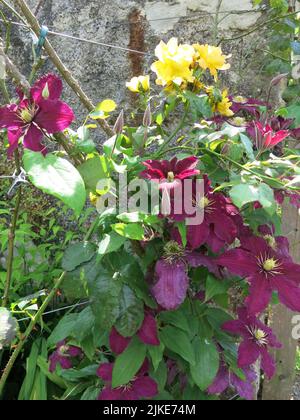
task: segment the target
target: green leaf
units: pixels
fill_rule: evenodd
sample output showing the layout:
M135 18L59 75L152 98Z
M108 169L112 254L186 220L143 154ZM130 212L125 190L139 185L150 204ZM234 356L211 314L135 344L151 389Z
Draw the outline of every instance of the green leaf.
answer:
M95 246L89 242L80 243L74 244L69 245L64 254L62 262L62 267L64 271L70 272L74 270L82 264L91 260L95 253Z
M129 239L136 240L143 240L144 238L144 231L143 227L139 224L134 223L132 224L117 223L117 224L112 225L112 229L119 234L119 235Z
M148 352L151 358L154 370L155 371L157 370L160 364L163 359L165 347L163 343L161 342L159 346L148 346Z
M126 242L126 238L121 236L115 232L112 232L108 234L105 234L102 240L100 241L98 250L98 254L101 255L105 255L116 251Z
M135 293L125 284L119 298L119 316L115 324L116 329L122 336L127 337L131 337L141 328L144 318L144 305L142 301L136 297Z
M167 348L180 356L192 365L196 364L195 363L195 352L189 337L188 334L183 331L182 330L172 326L167 326L161 330L160 334L160 338Z
M189 322L184 312L180 309L176 311L168 311L162 312L159 316L160 320L167 324L170 324L188 333L190 332L190 327Z
M116 388L120 386L128 384L134 377L138 371L139 371L145 360L147 347L136 338L134 338L124 352L116 358L112 376L112 387Z
M185 94L185 96L189 102L189 105L191 113L194 119L197 120L200 118L211 118L212 116L212 109L207 95L197 95L194 93L187 91Z
M84 400L89 401L96 401L98 396L99 396L99 387L95 386L89 386L82 395L80 399L84 401Z
M74 338L80 342L86 338L91 332L94 326L95 322L95 317L90 306L81 311L78 315L78 316L75 328L73 330L72 334Z
M106 157L102 156L97 156L87 160L78 169L82 176L86 186L87 190L95 192L97 185L100 180L107 179L110 177L109 172L108 163Z
M248 203L252 203L257 201L261 203L261 204L268 213L272 215L276 210L276 204L274 196L274 192L271 187L263 183L258 186L257 185L241 184L234 186L230 191L230 196L237 207L241 208Z
M229 286L227 285L225 281L223 281L216 279L213 275L209 274L206 281L206 296L205 301L207 302L211 300L215 296L224 294L228 289Z
M216 346L213 342L203 339L197 336L193 343L194 348L196 356L196 364L191 367L191 375L194 381L201 391L205 391L213 382L218 372L219 368L220 360L220 356Z
M117 219L125 223L145 223L150 225L158 223L160 223L160 219L155 215L151 215L140 212L133 212L131 213L124 213L117 216Z
M175 223L176 228L177 227L180 234L181 239L183 247L185 248L187 244L187 227L185 221L181 222L179 222Z
M240 134L240 139L245 149L247 155L250 160L253 161L255 160L255 157L253 148L253 144L252 142L245 134L241 133Z
M85 273L87 278L89 295L92 302L91 305L96 321L96 325L101 326L101 328L105 328L110 329L114 324L119 315L119 300L122 287L122 284L120 280L120 276L116 272L113 276L109 273L100 265L93 262L90 267L85 267Z
M52 332L47 341L48 347L51 347L55 345L59 342L63 340L72 335L73 332L76 327L77 322L78 318L78 314L74 313L75 314L69 314L64 316L59 322Z
M59 199L75 212L76 216L80 216L82 210L85 204L86 196L85 186L80 174L74 166L65 159L49 153L45 158L42 153L33 152L29 150L25 150L23 158L24 167L30 180L34 186L46 193L54 196Z

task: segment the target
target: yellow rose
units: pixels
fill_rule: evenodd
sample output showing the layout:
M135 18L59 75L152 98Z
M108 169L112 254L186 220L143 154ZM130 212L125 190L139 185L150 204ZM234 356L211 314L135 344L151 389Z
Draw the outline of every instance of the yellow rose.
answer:
M194 44L194 48L196 52L196 61L203 70L209 70L212 76L217 80L218 74L218 70L223 70L221 71L227 70L231 67L229 63L226 63L226 60L232 56L227 56L223 55L221 48L208 45L204 45Z
M184 44L185 45L178 45L178 41L176 38L172 38L166 45L162 40L155 50L155 54L159 60L152 65L151 69L157 74L156 84L163 86L167 86L173 83L180 86L184 83L190 83L194 82L192 65L194 61L194 50L192 46Z
M140 76L138 77L133 77L130 82L128 82L127 81L126 86L131 92L136 93L148 92L150 89L150 76Z
M228 97L228 91L226 90L224 90L222 94L222 101L214 105L213 111L216 112L217 112L223 116L230 117L234 116L234 112L230 109L232 105Z

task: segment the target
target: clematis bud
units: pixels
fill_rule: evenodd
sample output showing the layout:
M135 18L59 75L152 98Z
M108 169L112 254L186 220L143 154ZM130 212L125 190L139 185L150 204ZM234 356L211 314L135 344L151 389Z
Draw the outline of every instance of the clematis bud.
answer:
M282 79L286 78L289 74L290 73L283 73L285 74L281 74L272 79L271 84L271 86L275 86L279 84L280 83Z
M152 116L151 109L151 105L149 104L144 114L143 123L144 126L146 127L150 127L152 122Z
M124 111L122 110L117 119L113 129L114 131L117 135L121 135L123 131L124 125Z
M11 313L5 308L0 308L0 350L4 347L10 344L14 339L16 335L17 329L17 323L16 319L12 317Z
M3 56L0 56L0 80L4 80L6 77L6 67L5 60Z

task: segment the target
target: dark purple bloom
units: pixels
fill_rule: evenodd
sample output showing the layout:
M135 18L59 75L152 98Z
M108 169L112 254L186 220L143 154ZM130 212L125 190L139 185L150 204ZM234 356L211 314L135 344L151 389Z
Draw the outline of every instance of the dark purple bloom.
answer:
M211 188L210 183L207 178L204 178L204 197L193 197L194 204L200 208L204 213L204 219L202 223L188 226L187 236L188 246L192 249L197 249L202 245L207 244L213 252L218 253L226 244L231 245L239 233L236 223L236 216L239 214L236 208L234 212L234 205L220 193L214 193Z
M243 372L245 375L245 381L240 378L226 366L226 365L222 360L219 371L215 380L213 384L207 390L209 394L214 395L218 395L224 393L228 388L232 388L236 390L240 396L246 400L254 400L254 385L253 385L257 378L257 376L253 370L249 367L243 368Z
M113 389L111 385L112 381L112 375L114 364L112 363L105 363L101 364L96 374L105 382L105 386L99 395L98 400L103 400L107 401L112 400L132 400L136 401L142 399L151 398L155 397L158 393L158 388L157 384L153 379L148 376L149 364L147 360L145 360L144 364L134 379L129 383L123 386Z
M239 347L238 356L238 367L243 368L253 365L261 356L262 368L270 380L275 373L276 368L274 359L270 354L268 348L281 348L282 346L274 335L272 330L269 328L254 316L249 314L246 308L242 308L238 310L238 320L226 322L223 326L224 330L232 334L241 336L243 340Z
M300 193L296 192L280 190L276 190L275 193L275 198L277 202L279 205L283 205L285 198L288 198L292 206L298 209L300 209Z
M35 151L41 151L45 153L45 148L41 143L44 134L53 134L68 128L74 119L74 114L71 108L65 103L60 100L63 87L60 79L54 75L47 75L42 78L31 88L29 98L21 94L19 104L10 105L0 108L0 129L5 127L8 131L8 139L10 146L8 150L8 154L10 157L17 147L21 138L25 148Z
M56 347L56 351L49 357L50 365L49 370L52 374L54 372L58 364L65 370L73 368L74 363L74 359L81 359L83 356L83 352L79 347L67 345L66 341L64 340L59 342Z
M246 98L239 96L235 96L237 97L230 97L230 101L232 102L231 110L236 114L242 111L254 116L255 118L259 118L261 114L260 109L260 107L265 106L266 106L266 103L262 102L262 101L251 98Z
M277 291L281 302L293 311L300 312L300 265L294 263L270 246L263 238L257 237L250 237L248 240L244 239L241 248L234 249L226 252L221 256L217 260L220 265L227 268L231 272L242 277L247 278L250 283L250 294L247 300L248 311L252 314L257 314L266 309L271 299L273 291Z
M141 341L145 343L146 345L159 346L160 342L158 337L158 333L156 320L154 316L150 312L146 312L143 323L140 329L137 334ZM110 342L110 347L113 352L118 355L122 353L128 346L131 341L131 338L124 337L120 334L118 332L114 327L110 334L109 340Z
M176 157L169 161L166 160L162 161L149 160L142 163L147 169L140 174L141 177L155 182L159 184L160 190L166 191L171 191L175 189L181 184L183 180L200 174L199 170L195 169L198 163L198 158L194 157L189 157L179 161Z
M176 242L176 241L172 241L166 244L163 257L157 262L155 269L155 278L156 282L152 288L152 292L157 302L163 309L170 310L174 310L180 306L184 301L186 297L189 285L188 266L190 266L194 268L204 266L213 272L218 271L217 265L213 263L213 259L205 255L186 251Z
M247 131L250 136L255 142L256 146L258 150L265 150L273 148L277 145L282 142L292 134L289 130L282 130L275 132L269 124L264 126L261 122L253 121L248 126Z

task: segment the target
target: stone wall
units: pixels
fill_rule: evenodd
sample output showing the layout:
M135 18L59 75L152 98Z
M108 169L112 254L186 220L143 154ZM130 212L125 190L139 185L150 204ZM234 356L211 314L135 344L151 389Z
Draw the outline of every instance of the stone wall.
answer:
M214 43L216 36L229 38L232 34L237 35L249 30L263 16L257 11L253 10L251 0L177 0L146 1L142 0L27 0L33 10L37 10L38 19L54 31L67 33L87 39L117 45L149 53L145 56L58 37L51 35L51 40L57 51L79 80L85 90L95 103L109 96L121 104L133 99L125 88L125 81L147 69L153 61L154 48L160 39L167 40L173 35L187 42L205 42ZM261 41L256 34L237 41L223 43L224 52L232 54L232 71L225 76L224 83L236 93L240 90L244 93L259 96L264 90L265 83L262 77L258 76L263 58L260 49ZM30 72L28 58L31 46L31 38L27 31L17 28L12 39L15 56L25 72ZM65 94L66 98L76 110L79 121L84 118L77 99L72 92L67 89ZM217 28L215 24L216 11L220 2L219 17L221 22ZM46 63L47 70L51 71L51 63Z

